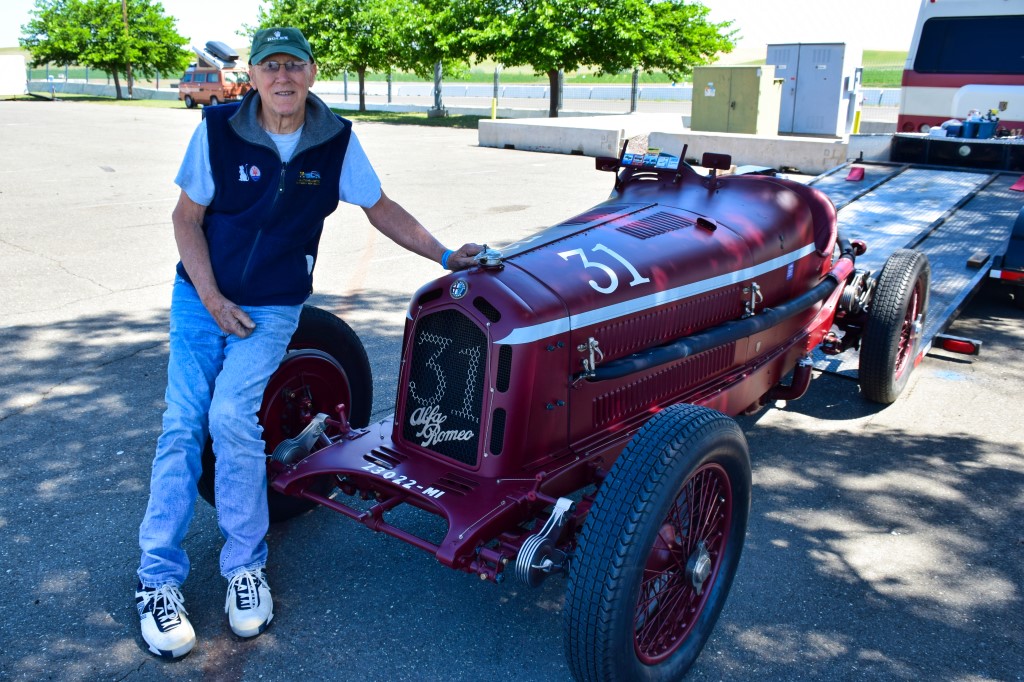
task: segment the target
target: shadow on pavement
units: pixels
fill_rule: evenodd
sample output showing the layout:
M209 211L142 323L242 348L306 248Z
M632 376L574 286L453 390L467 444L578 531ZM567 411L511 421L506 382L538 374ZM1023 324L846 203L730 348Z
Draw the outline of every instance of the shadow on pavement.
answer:
M443 567L421 550L372 533L325 509L272 528L269 571L278 613L270 630L255 641L240 641L229 634L223 615L224 582L216 569L221 539L213 510L200 501L186 545L194 567L184 591L201 642L186 660L168 664L153 658L142 647L132 598L138 554L136 532L146 504L152 448L159 429L166 358L166 310L147 313L88 317L41 328L22 326L3 329L1 448L0 547L3 574L0 616L8 636L0 654L0 678L7 679L275 679L405 680L507 678L550 681L568 678L561 645L563 580L556 578L531 591L510 580L498 587ZM747 544L732 595L715 632L692 672L691 679L807 679L849 670L858 679L1012 679L1019 671L1023 642L1021 586L1024 582L1024 451L954 424L943 434L912 432L873 420L886 412L860 406L854 383L818 376L804 401L742 421L753 452L755 493ZM386 413L394 397L404 295L382 292L342 297L317 295L313 302L352 319L375 364L378 415ZM990 348L1019 348L1011 329L1000 324L1001 307L985 299L971 313L982 318ZM414 533L432 534L437 521L402 509L391 520ZM1006 369L1020 382L1019 363ZM355 319L364 311L389 314Z

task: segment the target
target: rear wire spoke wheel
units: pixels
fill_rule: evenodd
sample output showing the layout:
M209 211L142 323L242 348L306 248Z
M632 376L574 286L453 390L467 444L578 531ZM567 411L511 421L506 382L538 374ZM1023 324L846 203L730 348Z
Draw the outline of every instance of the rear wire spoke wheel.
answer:
M267 453L271 453L282 440L298 435L316 414L323 413L336 418L335 406L344 403L350 424L355 428L366 426L372 409L372 379L369 361L363 346L355 332L339 318L323 310L308 305L303 307L298 326L290 341L287 354L269 381L259 413ZM268 489L270 522L284 521L315 507L316 503L306 499L284 495ZM212 441L208 439L202 458L202 471L198 484L199 493L210 505L215 505L214 484L215 458ZM333 487L333 480L325 479L314 484L316 492L327 495ZM268 466L282 466L272 461Z
M708 408L680 404L660 412L639 431L616 461L598 492L583 529L570 570L563 624L566 656L574 678L581 682L665 682L679 680L695 661L706 642L725 603L740 558L749 512L751 485L750 461L746 441L738 425L729 417Z
M909 249L898 249L887 259L879 277L870 304L860 351L859 379L863 396L874 403L892 404L907 385L918 354L928 306L930 274L928 259L923 253Z

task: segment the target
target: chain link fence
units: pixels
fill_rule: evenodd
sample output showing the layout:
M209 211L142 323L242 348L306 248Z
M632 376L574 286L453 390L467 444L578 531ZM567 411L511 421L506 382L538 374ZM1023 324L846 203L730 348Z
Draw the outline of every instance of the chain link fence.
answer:
M561 87L562 95L560 116L640 113L666 113L689 117L692 106L692 84L683 82L678 83L641 74L630 83L588 83L585 76L568 77ZM544 82L503 82L500 73L496 73L492 82L444 80L441 91L442 106L459 112L487 116L493 110L498 117L543 117L548 115L552 88ZM901 64L875 64L864 67L864 82L890 84L892 87L862 87L859 94L861 121L895 126L899 104L899 83L903 68ZM434 84L430 82L371 80L365 83L366 107L421 110L432 109L436 102ZM73 67L40 67L29 69L29 81L46 81L55 85L75 83L113 84L112 76L99 70ZM317 82L313 90L331 104L354 107L359 101L358 80L345 74L341 79ZM175 91L181 74L144 80L136 79L133 86Z
M56 83L78 83L114 85L112 75L104 71L82 66L56 66L46 65L39 67L29 67L27 76L29 81L44 81ZM159 73L153 78L133 78L133 86L158 89L175 88L182 74L176 73L168 75ZM123 73L120 78L122 87L127 87Z

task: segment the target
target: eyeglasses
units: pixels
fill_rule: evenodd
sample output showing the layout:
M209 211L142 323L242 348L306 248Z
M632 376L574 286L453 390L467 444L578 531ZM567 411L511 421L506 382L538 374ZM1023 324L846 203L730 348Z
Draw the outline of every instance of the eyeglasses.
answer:
M282 65L287 73L292 73L304 70L309 64L308 62L295 62L291 61L282 63L275 61L263 61L256 66L265 73L277 73Z

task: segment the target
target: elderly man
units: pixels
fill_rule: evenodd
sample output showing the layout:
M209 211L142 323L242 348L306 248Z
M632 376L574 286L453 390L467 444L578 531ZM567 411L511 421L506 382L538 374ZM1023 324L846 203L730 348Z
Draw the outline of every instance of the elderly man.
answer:
M480 247L471 243L449 251L383 190L348 121L334 115L320 99L309 93L317 72L310 44L296 28L269 28L255 33L250 57L250 76L255 88L239 103L209 108L193 136L175 181L182 190L171 218L180 258L171 303L167 407L152 469L150 499L140 530L141 559L136 597L143 637L152 653L171 659L186 655L196 640L179 590L191 566L181 545L192 517L204 445L211 436L217 459L215 477L218 523L225 540L220 556L220 572L229 581L225 608L232 631L242 638L261 634L274 616L266 574L268 518L264 445L257 416L264 388L283 356L297 324L302 303L309 296L324 219L343 201L361 206L373 226L401 246L454 271L471 266Z

